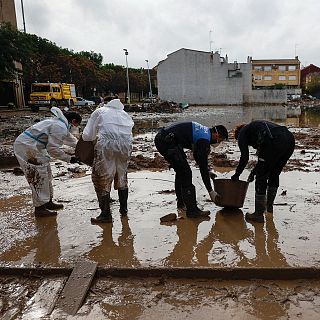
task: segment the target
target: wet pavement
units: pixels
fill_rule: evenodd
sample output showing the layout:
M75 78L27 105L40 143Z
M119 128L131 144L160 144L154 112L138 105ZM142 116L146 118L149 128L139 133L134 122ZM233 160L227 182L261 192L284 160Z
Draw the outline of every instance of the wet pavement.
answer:
M91 170L88 166L68 165L57 161L52 164L55 200L64 204L65 208L56 217L34 218L30 191L24 176L15 175L10 166L0 169L0 252L1 266L72 266L77 260L86 259L98 262L101 266L127 267L320 267L319 247L320 233L319 203L320 163L320 118L318 114L304 113L297 117L287 118L285 107L251 108L230 107L226 108L203 108L190 108L179 114L133 114L135 122L134 150L129 172L129 218L120 218L117 194L113 189L111 197L115 200L112 204L113 224L91 225L90 218L99 214L98 206L90 175ZM244 206L241 210L229 211L216 206L210 202L198 170L192 160L193 178L199 205L212 212L209 220L186 219L183 212L177 212L174 190L174 173L156 153L153 142L157 128L177 120L195 120L207 125L226 124L229 129L240 122L263 118L291 126L297 140L297 148L285 171L281 174L279 192L275 202L274 214L266 214L266 224L246 223L244 213L254 208L254 185L250 184ZM96 319L127 319L126 315L131 314L133 319L192 319L196 316L200 319L220 318L226 319L239 318L258 319L293 318L315 319L319 309L319 283L315 280L312 285L302 281L281 282L214 282L210 280L193 282L180 280L134 280L109 279L98 281L90 292L87 302L79 312L79 318L89 315ZM215 169L220 178L230 177L239 157L236 142L231 139L215 148L209 162ZM10 296L14 294L15 279L2 282L1 290ZM160 223L160 217L170 213L179 214L179 220L168 223ZM11 136L7 133L3 139L4 155L10 154ZM42 283L39 279L33 293L31 284L25 284L29 293L25 298L25 304ZM242 176L244 180L250 173L247 169ZM24 308L25 320L29 311ZM250 157L253 162L255 158L253 151ZM21 289L20 299L25 291Z

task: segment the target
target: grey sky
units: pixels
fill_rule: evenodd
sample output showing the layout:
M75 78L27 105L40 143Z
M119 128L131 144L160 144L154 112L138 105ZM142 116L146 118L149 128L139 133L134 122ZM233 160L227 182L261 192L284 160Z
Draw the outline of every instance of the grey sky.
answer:
M30 0L23 0L27 32L49 39L60 46L78 51L94 51L103 55L105 63L125 65L124 47L129 51L128 62L131 67L146 67L145 59L149 59L149 66L153 67L170 53L181 48L209 51L211 33L212 49L221 50L222 56L227 53L230 61L246 62L248 54L255 59L282 58L294 58L296 52L303 65L314 64L320 66L319 44L320 24L319 18L320 0L176 0ZM23 28L20 0L15 0L19 30Z

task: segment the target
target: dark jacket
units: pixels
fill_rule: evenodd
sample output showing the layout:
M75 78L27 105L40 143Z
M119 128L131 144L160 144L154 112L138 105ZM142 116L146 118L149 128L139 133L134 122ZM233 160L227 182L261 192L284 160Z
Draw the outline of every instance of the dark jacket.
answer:
M199 167L202 179L208 191L212 190L209 173L208 162L208 156L210 152L210 144L214 143L211 138L212 136L211 129L195 122L180 122L172 125L164 129L166 133L173 133L174 137L175 144L176 144L185 149L192 150L194 158ZM197 127L202 132L199 136L196 131Z
M238 144L241 154L240 160L237 168L235 172L239 175L242 173L248 162L249 158L249 146L252 146L253 148L258 150L258 154L267 146L269 146L272 142L273 137L274 133L277 129L282 127L274 123L266 121L253 121L246 125L240 130L238 138Z

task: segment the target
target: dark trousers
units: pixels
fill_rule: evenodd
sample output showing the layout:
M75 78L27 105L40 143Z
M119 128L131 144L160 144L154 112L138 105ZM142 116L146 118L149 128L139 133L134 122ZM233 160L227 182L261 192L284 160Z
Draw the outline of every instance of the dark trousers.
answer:
M176 191L185 188L192 186L192 172L190 167L187 161L187 158L183 148L173 142L165 141L165 135L160 131L155 138L155 145L160 154L162 155L169 164L175 171L176 174L175 179L175 183ZM179 197L178 193L176 197Z
M259 157L257 165L255 169L256 171L256 178L255 187L256 193L262 195L266 194L267 187L278 188L279 186L279 177L281 172L283 168L286 164L293 152L295 147L295 142L293 134L285 127L281 127L272 131L273 139L265 143L258 151L258 157Z

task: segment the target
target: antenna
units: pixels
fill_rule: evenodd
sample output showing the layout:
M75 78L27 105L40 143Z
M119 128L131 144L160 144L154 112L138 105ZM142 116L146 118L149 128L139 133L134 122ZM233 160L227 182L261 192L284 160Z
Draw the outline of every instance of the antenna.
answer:
M211 40L213 39L211 38L213 30L210 30L209 33L209 52L212 52L212 44L215 42Z
M294 51L295 53L294 55L296 58L297 54L297 47L300 45L297 43L295 43L294 48L295 48Z

